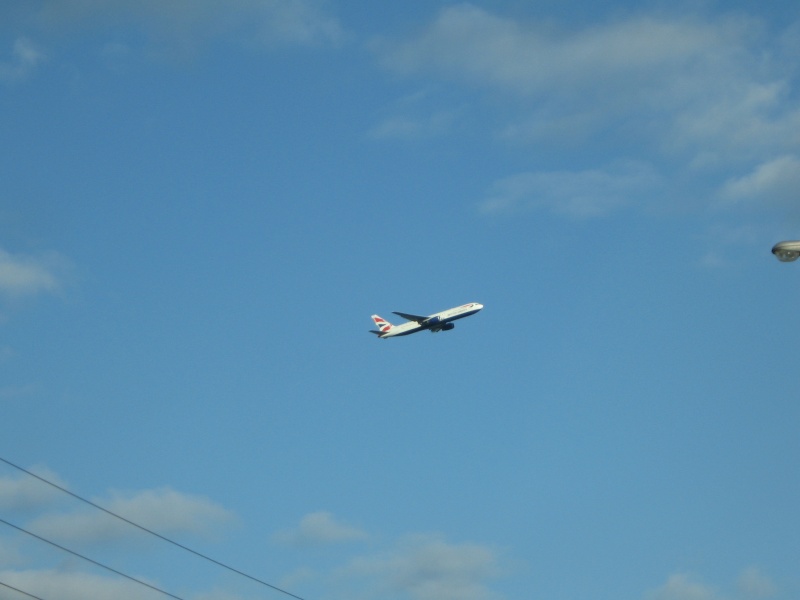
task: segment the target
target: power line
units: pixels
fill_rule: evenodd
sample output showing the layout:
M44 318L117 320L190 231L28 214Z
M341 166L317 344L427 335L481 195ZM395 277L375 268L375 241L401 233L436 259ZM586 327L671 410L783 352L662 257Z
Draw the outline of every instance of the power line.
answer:
M10 527L41 541L90 563L107 570L115 574L123 577L162 594L178 600L184 600L180 597L165 591L157 587L135 578L115 569L85 556L20 527L0 518L0 522Z
M71 491L36 474L0 456L0 461L43 482L52 487L75 498L80 501L160 539L194 555L236 574L297 600L304 600L303 598L288 591L255 577L183 545L107 509Z
M2 586L17 592L31 598L35 600L44 600L39 597L12 586L1 581L0 582L0 586Z

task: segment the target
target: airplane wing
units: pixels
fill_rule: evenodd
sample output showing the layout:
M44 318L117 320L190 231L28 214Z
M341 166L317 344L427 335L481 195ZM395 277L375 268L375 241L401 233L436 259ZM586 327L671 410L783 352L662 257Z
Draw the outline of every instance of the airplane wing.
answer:
M429 317L423 316L415 315L407 313L393 311L393 313L409 321L420 323L424 321Z

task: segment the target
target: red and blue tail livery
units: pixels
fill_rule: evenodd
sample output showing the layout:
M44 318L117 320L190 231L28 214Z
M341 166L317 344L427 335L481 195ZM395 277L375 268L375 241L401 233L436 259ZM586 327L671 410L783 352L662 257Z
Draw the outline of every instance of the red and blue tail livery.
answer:
M373 315L372 318L379 330L374 332L379 334L388 332L392 328L391 324L378 315Z
M393 337L407 335L421 331L427 330L433 333L452 330L455 326L454 321L475 314L483 309L483 305L478 303L469 303L426 316L416 315L408 313L398 312L393 313L408 321L399 325L394 325L378 315L372 315L373 320L378 329L369 331L383 339Z

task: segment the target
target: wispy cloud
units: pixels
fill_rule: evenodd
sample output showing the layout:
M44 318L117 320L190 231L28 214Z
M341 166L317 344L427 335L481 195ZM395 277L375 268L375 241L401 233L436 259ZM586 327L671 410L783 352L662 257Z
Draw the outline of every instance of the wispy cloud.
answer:
M62 282L61 277L67 265L67 261L55 253L37 256L18 254L12 254L0 248L0 294L15 298L55 292L60 289Z
M493 583L511 573L504 554L491 544L449 541L443 535L427 533L408 535L386 543L357 528L342 523L326 511L307 514L295 530L276 535L276 540L301 544L299 550L307 556L305 545L372 539L367 551L348 556L337 552L336 564L320 569L300 566L285 580L310 586L325 586L327 593L347 597L422 600L500 600L504 597L493 588ZM18 541L6 538L0 542L0 581L41 597L74 600L89 598L121 600L150 597L151 592L133 582L81 570L80 566L64 564L65 568L53 569L29 553L31 549ZM53 512L60 504L55 494L33 485L34 479L0 477L0 509L6 510L28 504L45 512L24 526L44 536L64 544L110 542L135 552L130 536L104 517L89 513L58 514ZM212 500L164 488L124 494L112 493L96 502L137 522L164 533L203 533L216 526L230 523L234 515ZM759 600L778 595L779 587L760 569L750 566L740 573L734 593L727 593L691 575L680 573L669 576L663 584L642 594L643 600L725 600L731 598ZM218 587L195 590L191 597L206 600L236 600L240 597L220 583ZM42 475L61 484L56 474L38 468ZM134 573L128 573L162 588L158 582Z
M528 95L542 95L550 89L560 93L567 89L584 89L588 87L613 87L635 75L642 75L652 84L666 71L682 70L713 49L726 49L741 37L750 24L737 20L727 20L716 26L684 19L659 19L652 17L636 17L587 27L581 30L560 29L549 24L534 22L525 23L493 14L470 4L460 4L443 9L431 25L420 35L408 41L384 45L383 65L404 73L437 70L476 84L497 86Z
M27 475L0 478L0 510L18 512L19 525L39 536L73 549L88 544L104 543L109 547L135 557L142 547L131 542L145 537L143 532L96 509L75 510L61 513L62 508L76 504L62 492ZM59 569L49 568L47 554L38 554L41 545L27 545L24 538L10 536L0 541L0 581L40 597L73 600L92 598L113 600L163 597L134 582L111 576L93 574L82 570L83 563L64 562ZM164 535L183 534L206 534L231 524L235 519L233 513L209 499L164 488L127 493L111 492L104 497L93 499L96 503L132 521ZM57 475L44 468L35 468L35 472L60 486L67 487ZM202 598L233 600L238 597L221 591L207 590ZM157 582L125 569L125 573L162 588ZM39 516L25 518L32 511Z
M748 567L741 572L736 585L738 594L727 592L708 584L689 574L681 573L671 575L663 585L645 594L645 600L724 600L734 597L743 597L750 600L754 600L772 597L778 593L778 589L774 582L760 570L754 567Z
M330 512L320 511L309 514L302 518L297 528L292 530L277 533L273 538L277 542L296 545L314 545L347 542L364 540L369 537L364 531L337 521Z
M50 505L58 498L60 493L54 488L38 480L27 475L0 477L0 509L8 511L17 510L35 510ZM63 484L56 474L45 467L38 467L31 470L41 476L59 485Z
M500 213L539 209L579 218L600 217L630 205L637 197L642 204L649 198L661 179L648 164L633 162L623 162L604 169L577 171L532 172L515 175L495 182L479 206L484 213Z
M136 523L163 535L178 533L206 534L221 526L229 524L235 520L231 512L206 498L186 494L167 488L146 490L130 494L113 493L110 499L96 499L97 504ZM119 539L138 533L136 529L109 515L96 510L87 510L79 512L62 514L44 514L30 523L31 529L44 536L65 541L94 542L106 542Z
M764 573L758 568L752 566L745 569L741 574L737 582L738 589L746 598L757 599L768 598L774 596L777 592L777 588L771 578Z
M500 575L500 562L496 551L488 546L474 543L453 544L436 535L414 535L404 539L393 549L380 555L355 558L339 572L340 577L351 579L368 588L378 597L400 593L415 600L487 600L500 597L487 586L490 580Z
M800 157L793 155L786 155L770 160L759 165L749 174L729 180L722 189L722 196L728 203L745 204L757 203L769 205L782 205L796 210L800 204Z
M701 582L697 581L687 574L676 574L669 577L666 583L659 588L650 592L646 596L646 600L716 600L720 598L715 590L711 587Z
M634 159L656 165L668 164L670 173L678 173L684 186L708 176L701 206L708 207L715 201L715 187L726 198L740 202L750 196L772 197L775 203L790 204L797 186L797 157L800 150L800 110L796 102L800 47L789 34L800 30L798 23L784 23L782 32L771 30L762 20L742 14L642 14L612 17L602 22L579 26L512 18L466 3L446 7L416 34L404 39L381 39L373 44L381 65L390 72L409 78L433 77L490 94L504 125L494 132L497 138L518 144L532 143L581 149L580 157L562 170L533 171L498 181L481 207L487 212L524 206L546 206L559 213L575 216L602 214L637 201L643 181L622 178L596 163ZM594 186L597 194L584 193Z
M764 61L763 46L769 43L762 23L756 19L719 15L712 20L699 17L639 16L618 19L577 29L533 21L525 22L499 16L467 3L445 8L423 32L409 40L376 42L382 65L389 69L407 75L432 72L472 85L502 90L529 98L542 118L557 118L569 114L591 115L585 125L604 126L612 119L641 120L652 128L640 133L651 134L656 129L674 144L709 142L709 131L721 137L725 124L737 123L723 140L740 139L741 144L776 130L785 119L800 119L800 111L788 101L787 79L797 58L791 50L776 51L772 62Z
M0 83L12 83L22 79L29 75L35 68L45 60L45 54L37 45L27 38L23 37L19 37L14 42L10 60L4 60L0 59Z
M103 27L123 25L137 27L151 37L165 51L179 56L193 53L209 41L216 38L227 38L240 43L261 45L288 44L310 45L340 43L346 35L338 19L328 14L316 0L176 0L169 2L158 0L82 0L66 3L55 0L45 0L39 14L40 21L50 28Z
M448 111L441 111L426 115L417 115L405 114L388 117L379 123L368 132L368 137L375 139L394 139L409 140L424 139L436 136L448 131L455 119L455 113Z
M0 571L0 581L25 592L44 598L58 598L62 600L84 600L91 598L101 600L137 600L164 597L129 580L80 572L73 572L48 569L29 569L27 570L12 570Z

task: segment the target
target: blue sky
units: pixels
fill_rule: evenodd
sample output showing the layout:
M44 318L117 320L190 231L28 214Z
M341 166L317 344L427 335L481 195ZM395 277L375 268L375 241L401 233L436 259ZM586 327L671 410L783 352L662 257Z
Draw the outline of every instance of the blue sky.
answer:
M0 347L0 456L237 568L310 600L569 600L787 600L799 596L800 392L796 367L798 266L777 262L768 250L779 240L800 238L800 7L794 2L406 2L402 6L315 0L41 0L0 6ZM188 600L247 600L282 596L115 523L9 467L0 465L0 516ZM0 581L46 599L149 598L158 596L6 528L0 529ZM430 312L477 301L487 308L449 332L382 341L369 334L371 313Z

